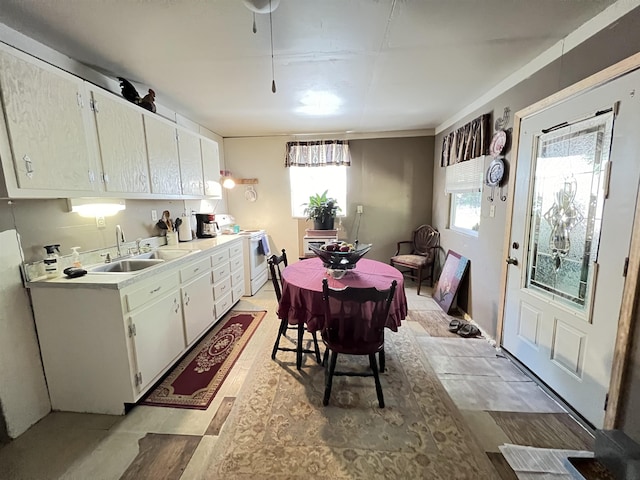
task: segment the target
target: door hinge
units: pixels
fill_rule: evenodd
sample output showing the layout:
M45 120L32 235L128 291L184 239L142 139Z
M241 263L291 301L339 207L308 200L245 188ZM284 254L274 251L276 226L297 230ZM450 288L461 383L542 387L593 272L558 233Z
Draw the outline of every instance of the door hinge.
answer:
M136 328L134 323L133 323L129 325L128 330L129 337L137 336L136 335Z
M627 275L629 263L629 257L626 257L624 262L623 273L623 277L626 277Z
M605 397L604 408L602 409L606 411L608 406L609 397L609 393L607 393Z
M142 384L142 376L141 372L137 372L134 377L134 380L135 386L138 386Z

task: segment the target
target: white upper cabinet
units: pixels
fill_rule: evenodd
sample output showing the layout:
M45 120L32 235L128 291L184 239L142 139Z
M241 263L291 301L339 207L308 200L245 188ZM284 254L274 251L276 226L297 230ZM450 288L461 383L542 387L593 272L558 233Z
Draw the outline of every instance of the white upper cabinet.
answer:
M199 136L185 129L178 129L178 145L182 187L182 194L193 196L204 196L202 156Z
M92 168L93 155L89 148L87 130L88 100L84 95L83 81L63 71L16 51L9 52L4 48L0 48L0 88L4 115L0 115L0 150L8 196L19 196L50 197L61 191L91 193L96 189L95 174Z
M219 147L217 142L205 138L201 138L201 144L203 171L204 183L204 195L210 197L222 197L222 192L220 182L220 170Z
M125 100L120 99L111 93L92 88L91 90L102 169L102 175L105 191L109 193L146 193L150 192L148 173L147 155L142 114L139 108L131 105Z
M147 146L148 159L151 185L151 193L156 194L166 194L179 195L182 193L181 189L180 168L178 152L177 133L175 126L156 117L151 114L144 114L144 123Z
M19 198L48 198L94 196L115 196L129 198L186 198L221 197L219 148L216 142L130 103L116 94L89 83L80 78L0 42L0 197Z

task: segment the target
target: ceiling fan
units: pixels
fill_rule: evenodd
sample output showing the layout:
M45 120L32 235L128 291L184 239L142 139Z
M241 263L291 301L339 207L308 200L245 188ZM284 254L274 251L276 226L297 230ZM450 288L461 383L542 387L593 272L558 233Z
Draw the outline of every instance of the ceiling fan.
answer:
M274 69L273 39L273 29L271 13L279 6L280 0L243 0L244 5L253 12L253 33L255 34L257 31L255 16L256 13L263 14L269 14L271 49L272 82L272 93L276 93L276 87Z

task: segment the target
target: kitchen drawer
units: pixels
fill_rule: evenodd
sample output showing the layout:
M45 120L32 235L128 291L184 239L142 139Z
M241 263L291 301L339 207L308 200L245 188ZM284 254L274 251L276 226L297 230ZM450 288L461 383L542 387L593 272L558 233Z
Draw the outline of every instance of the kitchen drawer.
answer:
M230 255L230 257L241 256L242 256L243 251L243 247L241 242L230 247L229 251Z
M157 298L159 298L177 288L179 284L179 280L177 272L170 275L144 283L144 285L136 288L125 294L126 299L127 311L131 311Z
M214 297L216 300L221 298L227 294L231 292L231 283L229 278L225 279L225 280L218 283L214 285L213 289L214 293Z
M211 258L211 266L215 268L216 267L220 265L222 263L227 263L229 258L229 248L225 248L215 252L210 258Z
M215 307L216 319L220 319L233 305L232 295L230 291L228 294L223 297L215 303Z
M231 270L231 271L242 270L244 263L242 256L235 256L237 257L232 257L229 262Z
M196 275L201 274L209 270L210 266L209 259L205 258L201 260L191 264L184 268L180 269L180 275L182 284L183 283L195 277Z
M232 287L232 297L233 303L237 302L243 295L244 297L244 283L242 283Z
M238 270L231 273L231 282L234 287L241 284L244 284L244 271L242 270Z
M213 284L217 283L222 280L229 277L230 273L229 263L225 262L224 264L214 267L213 274Z

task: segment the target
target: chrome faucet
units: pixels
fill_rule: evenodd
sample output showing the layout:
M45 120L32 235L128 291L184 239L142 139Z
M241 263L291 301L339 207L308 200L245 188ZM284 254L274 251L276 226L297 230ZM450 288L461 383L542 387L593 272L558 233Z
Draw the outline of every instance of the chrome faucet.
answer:
M117 256L120 257L122 256L121 251L121 243L127 242L126 241L124 234L120 225L118 225L120 224L116 225L116 246Z

